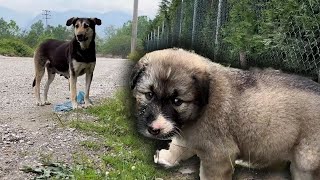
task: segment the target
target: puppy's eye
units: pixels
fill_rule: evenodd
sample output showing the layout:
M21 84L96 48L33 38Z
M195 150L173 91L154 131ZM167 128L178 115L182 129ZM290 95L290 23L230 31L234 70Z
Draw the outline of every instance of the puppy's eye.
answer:
M79 28L79 25L77 24L74 26L77 28Z
M88 24L84 24L84 28L88 28L90 26Z
M172 101L172 102L175 106L179 106L184 102L182 100L178 98L174 98Z
M153 93L151 92L149 92L145 94L145 96L147 100L151 100L153 97Z

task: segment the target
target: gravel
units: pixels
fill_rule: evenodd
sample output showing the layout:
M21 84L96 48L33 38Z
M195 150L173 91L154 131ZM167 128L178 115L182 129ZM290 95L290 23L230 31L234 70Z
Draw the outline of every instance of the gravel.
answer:
M1 74L0 81L0 173L0 179L6 179L10 180L21 179L30 179L32 175L23 173L19 169L26 165L29 166L35 166L41 164L41 158L48 157L54 160L71 163L73 153L79 152L87 150L79 145L80 142L85 140L94 141L99 141L98 137L93 137L82 134L73 128L64 128L59 124L58 117L63 115L52 112L53 105L44 106L40 107L35 105L35 100L32 86L31 86L34 76L34 66L32 58L9 57L0 56L0 70ZM131 61L120 59L98 58L91 87L90 96L94 104L104 98L112 96L116 89L127 84L126 78L128 74L128 68L132 65ZM48 100L53 104L62 103L69 99L68 82L64 77L57 75L50 87L48 95ZM84 75L78 79L77 90L84 90L85 84ZM46 74L41 84L42 93L46 78Z

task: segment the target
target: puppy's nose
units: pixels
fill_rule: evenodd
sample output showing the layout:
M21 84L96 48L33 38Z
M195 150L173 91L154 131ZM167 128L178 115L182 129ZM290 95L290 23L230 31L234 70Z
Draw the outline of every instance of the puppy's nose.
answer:
M152 127L148 127L148 132L152 135L158 135L160 133L160 129L156 129Z
M84 39L84 35L83 34L79 34L78 36L77 34L77 39L80 41Z

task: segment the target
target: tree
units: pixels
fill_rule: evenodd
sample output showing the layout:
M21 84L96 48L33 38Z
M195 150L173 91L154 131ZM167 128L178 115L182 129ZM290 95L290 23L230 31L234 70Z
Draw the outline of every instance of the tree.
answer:
M34 47L39 44L39 39L43 39L42 36L44 34L45 30L43 22L40 19L39 21L31 25L31 30L25 35L24 40L30 47Z
M111 25L107 26L104 30L104 32L106 40L110 39L112 37L116 34L117 30L113 25Z
M240 0L242 1L234 0L230 0L231 8L229 16L229 20L224 29L224 40L232 46L232 53L239 53L240 66L245 69L247 65L247 54L252 53L253 49L260 48L263 46L263 41L261 37L258 33L258 29L260 21L259 22L258 15L256 12L256 2L251 0Z
M118 29L116 29L112 26L107 27L106 30L106 41L104 45L101 48L103 54L107 54L118 55L124 58L125 57L130 53L130 49L131 43L130 41L131 37L132 21L127 21L129 22L124 23L122 27ZM141 16L139 17L138 18L138 24L137 47L136 49L141 52L144 48L143 47L143 41L149 31L150 22L147 16Z
M10 38L14 37L18 35L20 31L20 29L16 23L15 21L11 20L8 22L7 22L2 18L0 18L0 37L5 38Z

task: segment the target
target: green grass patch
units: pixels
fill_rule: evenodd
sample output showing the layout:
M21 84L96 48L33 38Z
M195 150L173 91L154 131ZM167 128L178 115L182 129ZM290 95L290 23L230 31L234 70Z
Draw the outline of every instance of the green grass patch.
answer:
M93 150L97 150L101 149L102 145L96 142L92 141L84 141L80 142L80 145L89 149Z
M113 98L108 99L100 105L91 108L85 111L90 114L98 117L98 121L94 122L75 120L71 122L71 126L87 133L94 133L103 137L105 141L103 143L110 148L108 151L101 155L101 160L103 163L105 173L99 174L101 175L98 179L104 176L108 179L113 179L117 180L121 179L130 180L138 179L140 180L147 179L149 180L158 177L165 177L165 171L158 168L153 162L154 146L153 142L140 136L136 130L134 119L130 112L131 103L128 92L124 90L120 90ZM86 178L89 174L96 173L93 171L89 171L84 173L83 169L77 176L78 179ZM82 145L93 148L97 147L99 145L89 142L83 142Z

